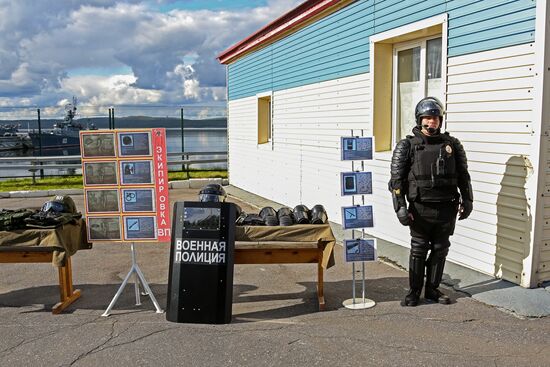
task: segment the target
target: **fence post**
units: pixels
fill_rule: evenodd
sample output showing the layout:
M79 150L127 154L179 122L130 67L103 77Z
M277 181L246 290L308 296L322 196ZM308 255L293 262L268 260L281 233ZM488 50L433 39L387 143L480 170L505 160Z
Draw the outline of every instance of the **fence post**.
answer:
M181 132L181 158L184 159L183 152L185 152L185 146L183 128L183 108L180 108L180 114ZM181 166L181 170L184 171L185 171L185 163L182 163Z
M41 119L41 112L39 108L37 109L38 127L38 134L39 140L38 138L39 144L39 156L42 157L42 138ZM43 179L44 177L44 171L42 168L40 171L40 178ZM33 185L35 182L35 171L33 171ZM40 162L40 165L42 165L42 162Z

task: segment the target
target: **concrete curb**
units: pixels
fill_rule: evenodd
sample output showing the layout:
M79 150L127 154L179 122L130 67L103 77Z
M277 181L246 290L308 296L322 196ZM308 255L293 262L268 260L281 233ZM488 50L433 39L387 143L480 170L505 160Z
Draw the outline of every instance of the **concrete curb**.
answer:
M0 199L5 198L17 198L40 197L48 197L58 195L84 195L83 189L55 189L53 190L39 190L33 191L29 190L0 192ZM228 179L216 178L207 178L205 179L193 179L187 180L169 181L169 189L198 189L208 184L220 184L226 187L229 183Z

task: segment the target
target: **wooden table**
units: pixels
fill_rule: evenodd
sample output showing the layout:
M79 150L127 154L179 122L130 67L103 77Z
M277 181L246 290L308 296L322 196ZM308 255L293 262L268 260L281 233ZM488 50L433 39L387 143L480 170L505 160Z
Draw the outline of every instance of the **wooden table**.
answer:
M324 289L324 271L334 264L333 250L335 239L329 225L295 225L286 227L280 226L240 226L236 227L235 264L289 264L304 263L317 264L317 295L319 308L322 312L325 308Z

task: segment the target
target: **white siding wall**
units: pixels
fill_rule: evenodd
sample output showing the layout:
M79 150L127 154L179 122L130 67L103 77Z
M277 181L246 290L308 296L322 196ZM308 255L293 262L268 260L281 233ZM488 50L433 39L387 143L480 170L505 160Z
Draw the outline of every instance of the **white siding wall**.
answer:
M461 140L467 152L475 199L474 211L469 220L458 222L449 256L449 260L484 273L494 274L517 283L521 282L524 260L531 251L531 209L537 197L527 189L528 180L536 179L530 160L531 145L536 142L532 130L532 91L534 83L534 51L531 44L506 48L448 59L447 131ZM351 162L340 162L340 136L350 135L350 129L364 129L364 136L372 134L370 106L369 73L331 81L313 84L274 93L273 145L257 146L256 97L229 101L229 153L230 181L235 186L290 206L302 203L309 206L320 203L326 206L330 220L340 224L340 206L351 204L351 198L340 196L339 172L351 169ZM375 228L368 233L404 246L409 246L408 228L401 226L396 219L387 187L391 152L376 154L376 160L366 163L365 170L372 169L374 195L365 199L375 205ZM550 250L542 255L550 267ZM550 220L550 201L546 214Z
M519 284L529 279L529 274L523 274L524 262L531 255L532 243L531 223L535 220L530 212L535 208L537 197L535 192L530 192L531 181L538 179L533 169L538 163L532 161L533 146L538 144L532 119L534 106L533 97L535 57L533 43L448 59L447 130L461 140L467 152L475 199L474 211L469 220L458 222L449 258L453 261Z
M366 137L371 135L370 114L369 73L355 76L323 82L276 92L273 96L273 149L270 144L257 145L256 97L249 97L229 102L229 172L231 184L246 190L292 207L301 203L310 207L320 203L326 207L330 220L340 223L340 206L351 204L351 197L341 198L339 190L339 175L341 171L351 170L351 162L340 162L340 136L351 135L351 128L359 135L362 128Z

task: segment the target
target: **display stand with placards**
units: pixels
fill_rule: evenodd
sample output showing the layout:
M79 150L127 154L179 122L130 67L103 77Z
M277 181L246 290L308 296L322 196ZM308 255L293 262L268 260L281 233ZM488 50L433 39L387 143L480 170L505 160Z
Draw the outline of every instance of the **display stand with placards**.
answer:
M363 137L363 129L360 136L355 136L352 129L350 137L341 137L341 159L345 161L351 161L352 168L351 172L341 172L341 196L352 196L352 206L342 206L342 226L344 230L351 229L351 239L344 239L344 246L345 262L352 262L352 298L346 300L342 303L346 308L355 309L365 309L375 306L375 302L365 297L366 290L365 285L365 261L376 261L376 240L365 238L365 228L374 227L373 205L365 205L365 195L372 195L372 172L364 170L364 160L373 160L374 137ZM361 262L362 272L362 293L360 298L356 297L356 271L355 262ZM361 238L355 239L355 229L361 229ZM355 203L355 195L361 195L361 205ZM354 161L361 161L360 170L356 170Z
M170 223L168 193L168 183L166 151L166 133L164 128L151 129L125 129L98 131L84 131L80 132L87 229L89 242L113 242L130 243L132 266L106 310L102 315L107 317L133 274L136 305L141 305L140 294L140 284L151 299L158 314L163 312L158 303L137 263L135 246L135 242L168 242L170 238Z

